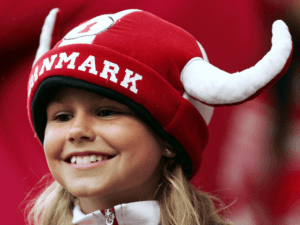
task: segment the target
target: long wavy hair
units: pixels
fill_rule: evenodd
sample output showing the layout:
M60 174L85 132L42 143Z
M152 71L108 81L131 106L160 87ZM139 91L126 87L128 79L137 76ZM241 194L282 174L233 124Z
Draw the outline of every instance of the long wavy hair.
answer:
M157 199L160 205L161 219L162 224L171 225L233 225L233 223L227 221L222 217L227 214L228 210L221 200L209 194L196 189L190 182L185 175L180 164L173 159L165 158L162 160L165 161L162 165L162 177L161 190ZM219 205L217 210L215 204Z
M165 225L232 225L232 223L226 221L219 215L221 210L227 209L223 206L219 211L215 207L215 203L221 203L217 198L196 189L192 185L185 175L180 164L173 159L163 157L161 165L161 171L162 175L153 199L158 201L160 205L161 215L161 223ZM54 181L44 189L40 195L33 199L27 204L26 211L27 223L31 225L72 225L72 212L75 205L79 203L78 199L62 187L57 181Z

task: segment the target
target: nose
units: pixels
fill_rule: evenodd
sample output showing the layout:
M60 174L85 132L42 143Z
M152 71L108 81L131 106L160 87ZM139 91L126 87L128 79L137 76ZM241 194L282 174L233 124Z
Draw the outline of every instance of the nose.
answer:
M73 123L67 136L68 141L71 143L77 144L81 144L84 142L91 142L95 140L96 136L95 132L93 128L91 116L88 115L84 113L83 113L76 115L72 120Z

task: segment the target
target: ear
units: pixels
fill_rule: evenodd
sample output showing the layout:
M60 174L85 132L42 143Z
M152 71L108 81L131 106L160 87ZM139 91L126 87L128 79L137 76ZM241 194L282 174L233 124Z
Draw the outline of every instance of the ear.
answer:
M172 149L171 145L166 142L165 141L163 152L162 150L162 155L168 158L174 158L176 156L176 152Z

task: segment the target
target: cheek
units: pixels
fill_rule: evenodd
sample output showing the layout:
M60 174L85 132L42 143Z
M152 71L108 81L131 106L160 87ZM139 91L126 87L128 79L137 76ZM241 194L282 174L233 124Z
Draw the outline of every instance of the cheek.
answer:
M64 136L60 129L55 129L52 127L46 127L44 140L43 145L44 150L47 163L48 166L50 171L53 176L61 185L65 187L64 183L64 179L62 179L61 174L60 162L59 157L63 149L64 143Z
M122 161L122 165L129 171L135 172L133 173L147 174L149 175L155 171L159 163L162 156L162 151L163 149L162 144L151 130L143 124L138 122L132 122L116 128L114 125L110 130L106 132L107 136L106 140L115 149L121 154Z
M159 167L161 159L161 155L157 154L153 149L152 152L147 151L147 152L141 150L140 154L136 154L125 157L119 167L119 171L123 171L122 174L122 178L123 182L131 184L137 186L147 184L150 186L157 183L159 179L160 175L160 169Z
M63 148L63 141L65 138L63 134L65 133L59 129L56 129L52 127L46 127L44 140L43 145L43 146L47 161L48 161L52 159L57 159Z
M151 151L147 151L139 152L142 154L136 154L133 158L133 160L131 157L132 162L132 166L134 167L131 169L136 171L136 172L146 176L152 175L156 170L158 167L159 163L161 159L161 154L159 154L153 149L148 149Z
M126 153L137 154L142 153L147 155L158 149L162 148L159 142L148 128L143 124L139 122L133 121L135 122L130 122L116 126L115 124L105 128L101 129L102 134L105 135L105 138L108 143L121 153L126 151Z

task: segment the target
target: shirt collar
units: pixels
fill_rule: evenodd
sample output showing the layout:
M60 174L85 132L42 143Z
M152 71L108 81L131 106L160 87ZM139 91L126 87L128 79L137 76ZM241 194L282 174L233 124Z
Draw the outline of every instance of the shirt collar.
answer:
M156 225L160 224L160 210L159 205L157 201L138 201L140 202L135 202L117 205L114 208L116 218L119 225L142 225L140 224L147 225ZM85 224L92 225L106 225L106 217L102 214L100 210L95 211L89 214L84 214L81 210L79 204L74 207L73 214L73 218L72 223L74 224L81 225Z

